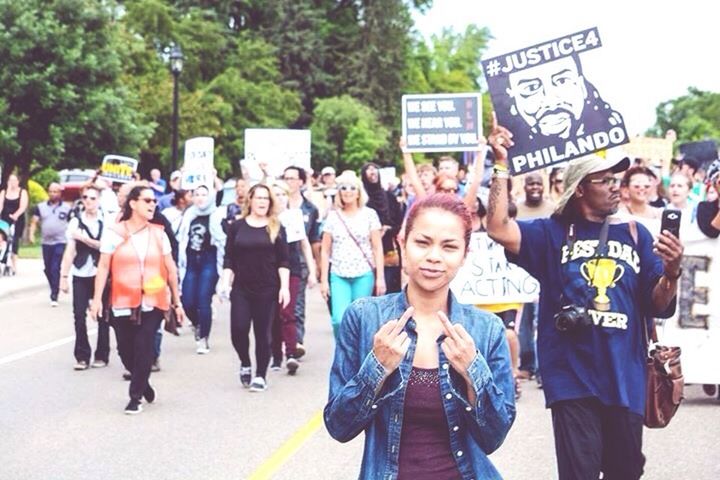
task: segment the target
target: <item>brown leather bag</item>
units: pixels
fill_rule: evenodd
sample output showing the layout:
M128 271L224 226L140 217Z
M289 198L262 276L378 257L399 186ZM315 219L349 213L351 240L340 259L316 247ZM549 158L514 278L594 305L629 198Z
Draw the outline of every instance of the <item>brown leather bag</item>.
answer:
M658 344L656 330L653 319L652 343L649 342L646 378L646 402L644 423L647 428L663 428L668 425L678 408L683 398L684 381L680 361L681 347L670 347ZM647 321L644 326L647 339Z

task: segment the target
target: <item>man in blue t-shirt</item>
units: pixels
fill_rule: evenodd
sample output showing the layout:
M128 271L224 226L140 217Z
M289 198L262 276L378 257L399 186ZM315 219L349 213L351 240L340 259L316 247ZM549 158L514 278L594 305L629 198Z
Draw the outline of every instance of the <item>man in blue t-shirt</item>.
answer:
M503 127L495 125L489 140L495 154L496 161L489 199L487 227L490 236L505 247L508 260L522 266L541 283L537 347L547 406L552 412L559 479L599 478L601 470L606 478L638 479L642 474L645 460L641 450L645 397L646 319L670 316L674 310L683 247L678 238L664 231L655 244L648 230L638 223L625 223L613 217L620 202L618 173L629 168L629 159L607 160L597 155L590 155L570 162L564 176L565 190L552 217L518 222L507 217L507 148L512 146L512 134Z

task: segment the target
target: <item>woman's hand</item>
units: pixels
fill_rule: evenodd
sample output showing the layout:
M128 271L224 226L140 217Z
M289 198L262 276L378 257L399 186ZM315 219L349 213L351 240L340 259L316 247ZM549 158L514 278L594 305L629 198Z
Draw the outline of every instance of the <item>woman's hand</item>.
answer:
M329 298L329 285L326 281L322 281L320 284L320 293L326 302Z
M176 320L179 326L182 326L184 322L185 314L184 310L181 304L178 304L174 309L174 310L176 314Z
M278 302L281 306L282 309L286 308L290 301L290 293L288 288L280 288L278 295Z
M314 270L313 268L313 270L309 272L307 279L307 287L309 288L313 288L317 283L317 276Z
M68 278L66 277L62 277L60 281L60 290L64 293L69 293L69 285Z
M438 316L445 332L446 337L441 346L444 353L453 368L468 381L469 377L467 371L477 354L476 346L473 339L464 328L462 325L458 324L453 325L444 312L438 312Z
M89 309L90 316L95 320L99 319L100 314L102 311L102 301L99 299L93 299L91 305Z
M216 286L216 293L222 303L225 300L229 300L230 286L225 279L221 278L218 282Z
M414 308L411 305L398 320L391 320L384 324L374 336L373 343L373 353L385 370L388 375L398 368L409 348L411 341L408 335L404 330L405 325L414 312Z
M386 285L385 281L383 277L380 277L376 279L375 286L375 292L376 296L381 296L385 294L386 292Z

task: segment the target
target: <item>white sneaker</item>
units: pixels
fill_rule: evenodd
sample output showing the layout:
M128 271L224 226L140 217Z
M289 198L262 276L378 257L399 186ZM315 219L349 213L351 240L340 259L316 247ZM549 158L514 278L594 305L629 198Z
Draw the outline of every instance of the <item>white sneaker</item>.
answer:
M249 388L250 392L261 392L266 390L267 388L267 384L265 380L261 377L255 377L252 381Z
M196 341L196 353L202 355L207 354L211 351L210 350L207 338L202 338Z
M58 307L58 305L59 305L57 301L52 300L50 303L51 307L56 308L54 307Z

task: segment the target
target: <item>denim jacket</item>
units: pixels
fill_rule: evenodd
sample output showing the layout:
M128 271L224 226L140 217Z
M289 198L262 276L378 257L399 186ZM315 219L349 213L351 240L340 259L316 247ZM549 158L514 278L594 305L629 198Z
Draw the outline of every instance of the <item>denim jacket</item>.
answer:
M385 370L372 351L374 335L384 322L399 318L408 307L405 292L378 297L358 299L347 309L340 327L330 379L329 401L324 410L324 422L331 436L341 442L348 442L365 430L365 446L360 479L392 480L397 478L401 432L403 420L405 393L412 366L417 338L414 319L407 321L405 329L411 339L411 345L399 367L387 377L380 391L376 392L385 375ZM514 388L509 351L502 322L496 316L481 311L472 306L459 304L450 292L449 297L449 317L452 323L460 323L473 338L478 351L468 370L477 399L475 405L468 402L466 382L450 365L442 350L438 347L440 386L452 452L463 479L498 479L502 478L487 457L501 445L515 418ZM437 341L444 341L444 334Z

